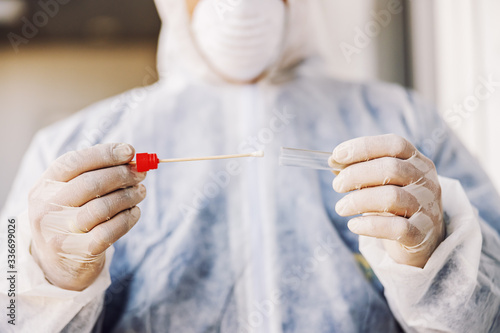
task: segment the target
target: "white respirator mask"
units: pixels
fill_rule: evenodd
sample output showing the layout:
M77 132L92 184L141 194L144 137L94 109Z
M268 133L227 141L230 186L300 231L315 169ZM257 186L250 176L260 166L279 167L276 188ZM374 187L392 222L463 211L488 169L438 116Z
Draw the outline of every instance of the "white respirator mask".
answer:
M194 39L202 55L213 70L224 78L236 82L250 82L256 79L272 66L280 57L283 46L286 21L286 5L283 0L201 0L197 5L193 13L191 25Z

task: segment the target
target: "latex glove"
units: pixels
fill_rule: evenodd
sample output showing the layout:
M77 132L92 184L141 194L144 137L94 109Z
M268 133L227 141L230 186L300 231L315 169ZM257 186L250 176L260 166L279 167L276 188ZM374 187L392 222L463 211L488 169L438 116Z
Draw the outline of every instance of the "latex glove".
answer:
M46 280L61 288L80 291L89 286L98 276L103 268L105 257L105 250L131 229L140 218L140 210L136 205L144 199L146 194L145 187L139 184L145 177L145 173L137 173L135 166L126 165L134 157L134 149L129 144L102 144L80 151L70 152L60 157L50 166L30 192L28 209L33 238L31 248L32 255L45 274Z
M419 267L423 267L435 249L441 242L445 235L441 197L441 191L434 163L419 152L413 145L403 138L394 134L369 137L362 137L344 142L334 149L331 159L339 163L349 165L337 175L333 182L333 189L340 193L353 192L347 195L336 204L336 212L341 216L364 215L350 220L348 224L349 229L356 234L383 239L383 243L387 252L396 262Z

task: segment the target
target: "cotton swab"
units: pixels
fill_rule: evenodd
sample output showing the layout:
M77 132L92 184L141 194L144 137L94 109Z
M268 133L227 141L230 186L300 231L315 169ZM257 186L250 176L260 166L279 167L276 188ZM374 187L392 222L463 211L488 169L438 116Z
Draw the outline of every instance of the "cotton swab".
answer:
M265 152L261 151L256 151L251 153L245 154L222 155L214 156L203 157L191 158L186 158L164 159L160 159L158 163L182 162L187 161L194 161L209 160L228 159L233 158L254 157L263 157Z
M208 156L204 157L184 158L162 159L158 159L157 154L153 153L138 153L136 156L136 160L128 163L132 165L137 165L137 172L145 172L153 169L157 169L159 163L187 162L190 161L214 160L225 159L237 158L250 157L264 157L264 151L254 151L256 152L241 154L226 155Z

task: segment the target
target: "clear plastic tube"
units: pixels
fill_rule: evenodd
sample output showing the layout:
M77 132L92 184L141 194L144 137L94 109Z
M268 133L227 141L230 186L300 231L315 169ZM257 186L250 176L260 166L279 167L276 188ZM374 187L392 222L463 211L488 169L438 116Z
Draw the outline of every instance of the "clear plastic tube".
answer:
M329 152L314 151L310 150L282 147L279 159L279 164L282 166L289 166L302 167L320 170L340 171L345 168L345 166L328 160L332 154Z

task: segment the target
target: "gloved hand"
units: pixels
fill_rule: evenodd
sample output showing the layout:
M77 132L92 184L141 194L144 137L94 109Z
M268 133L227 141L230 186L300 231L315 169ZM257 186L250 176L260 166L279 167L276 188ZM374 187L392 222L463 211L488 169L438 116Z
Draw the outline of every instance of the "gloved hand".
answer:
M134 157L134 149L129 144L103 144L79 151L70 152L60 157L50 166L30 192L28 210L32 233L31 253L50 283L65 289L81 291L90 285L101 272L105 259L105 250L131 229L140 218L140 210L136 205L144 199L146 194L145 187L140 183L145 177L145 173L138 173L134 166L126 165Z
M331 160L349 166L339 172L333 183L334 190L340 193L355 191L347 195L336 204L336 212L341 216L364 215L350 220L348 224L349 229L356 234L383 239L383 243L387 252L396 262L423 268L437 246L441 243L445 236L441 198L441 190L434 163L419 152L413 145L403 138L394 134L369 137L362 137L347 141L337 146L332 153Z

